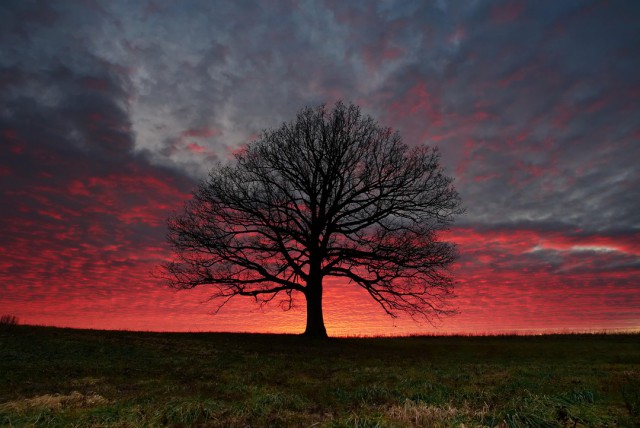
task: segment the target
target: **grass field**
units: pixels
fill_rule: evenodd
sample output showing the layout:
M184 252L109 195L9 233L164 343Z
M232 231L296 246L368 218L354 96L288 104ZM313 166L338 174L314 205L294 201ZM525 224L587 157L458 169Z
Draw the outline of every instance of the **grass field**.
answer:
M640 426L640 335L556 335L550 336L361 338L315 341L288 335L146 333L78 330L23 326L0 328L0 425L5 426L301 426L330 427L421 426L550 426Z

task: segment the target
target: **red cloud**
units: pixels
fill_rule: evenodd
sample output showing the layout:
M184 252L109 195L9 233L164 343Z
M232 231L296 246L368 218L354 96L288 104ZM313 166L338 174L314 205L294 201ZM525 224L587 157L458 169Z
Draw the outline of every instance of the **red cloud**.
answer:
M174 142L173 146L173 150L186 150L192 153L197 154L210 153L209 148L195 141L189 141L189 139L209 139L221 135L221 131L214 128L200 128L196 129L190 129L182 132Z
M152 175L136 175L113 174L103 177L90 177L72 182L68 189L70 195L91 200L93 203L88 203L83 213L97 213L114 216L125 224L139 222L154 226L158 226L164 223L166 214L179 206L181 201L186 200L188 196L180 191L168 181L164 181Z
M275 307L248 317L244 316L251 302L235 300L213 318L208 313L213 307L199 304L207 297L207 289L175 294L162 287L149 273L161 261L169 257L168 250L161 240L136 244L120 225L113 231L97 226L87 230L87 235L74 228L65 230L50 226L47 233L19 241L12 249L0 248L0 280L10 284L32 284L30 296L10 286L7 291L10 300L0 301L0 311L11 311L26 321L80 327L194 331L198 330L296 332L304 328L304 310L282 313ZM532 248L549 238L559 245L599 242L597 237L578 238L556 233L551 234L529 230L482 231L473 229L454 229L449 237L458 242L464 259L456 269L459 280L456 303L463 313L435 327L416 324L408 319L390 320L363 291L336 279L327 280L326 303L327 326L331 334L391 334L430 333L539 332L590 329L595 325L629 328L627 313L637 311L638 297L632 285L636 272L614 272L596 277L588 273L557 274L528 265L518 265L517 257L528 254ZM113 244L100 246L86 240L88 236L103 240L114 236ZM60 230L53 242L49 236L53 230ZM637 238L622 239L622 247ZM610 305L615 305L616 311L610 311ZM242 314L243 323L236 322Z
M442 119L438 108L439 103L435 100L434 96L430 93L424 81L420 80L409 89L400 100L396 101L391 104L390 109L395 117L411 116L425 120L432 126L436 126L440 124Z
M189 143L187 146L187 148L190 152L199 154L207 152L207 148L196 143Z

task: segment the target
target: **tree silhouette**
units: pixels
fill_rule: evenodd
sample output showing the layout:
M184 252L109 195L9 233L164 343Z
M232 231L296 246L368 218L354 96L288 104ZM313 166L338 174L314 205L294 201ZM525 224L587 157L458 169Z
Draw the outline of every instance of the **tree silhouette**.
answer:
M268 130L236 156L234 164L216 166L194 192L183 213L170 218L168 240L175 253L175 259L164 266L170 286L183 290L210 284L215 290L211 298L219 299L221 308L233 295L250 296L262 304L281 296L283 309L290 309L296 291L305 297L307 310L306 336L326 336L322 309L323 279L328 276L341 277L362 288L392 317L402 312L428 319L451 313L447 299L453 295L453 281L448 269L458 256L454 244L439 240L439 233L448 229L455 215L461 213L459 196L440 166L438 151L425 146L410 148L403 143L399 134L377 124L371 117L362 115L358 106L338 102L330 112L325 106L301 109L295 120L274 130Z

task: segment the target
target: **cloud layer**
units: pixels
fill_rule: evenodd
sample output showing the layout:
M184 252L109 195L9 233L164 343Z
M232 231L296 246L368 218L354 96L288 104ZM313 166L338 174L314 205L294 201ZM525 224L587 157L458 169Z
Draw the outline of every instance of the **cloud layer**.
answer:
M124 328L297 331L303 327L303 312L256 314L246 302L237 302L214 318L206 315L213 307L200 304L207 292L176 295L160 287L149 272L170 254L164 242L165 218L188 198L189 192L216 160L224 160L263 130L290 119L300 107L343 99L355 102L385 125L397 128L410 146L425 143L439 146L447 171L455 177L467 211L451 234L463 253L457 271L460 316L444 321L439 328L448 331L487 331L639 328L640 324L640 202L638 161L640 154L640 6L632 2L405 2L280 1L267 3L172 1L55 2L7 1L0 11L0 228L0 313L14 313L27 321L63 325ZM427 332L434 328L400 320L394 325L357 291L332 282L328 287L327 321L330 333L376 333ZM346 306L356 317L344 317Z

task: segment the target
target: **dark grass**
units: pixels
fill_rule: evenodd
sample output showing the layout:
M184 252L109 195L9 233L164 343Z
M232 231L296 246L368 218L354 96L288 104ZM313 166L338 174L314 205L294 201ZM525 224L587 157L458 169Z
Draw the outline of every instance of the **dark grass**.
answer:
M640 426L640 334L471 337L420 337L311 340L291 335L114 332L22 326L0 328L0 426L351 426Z

